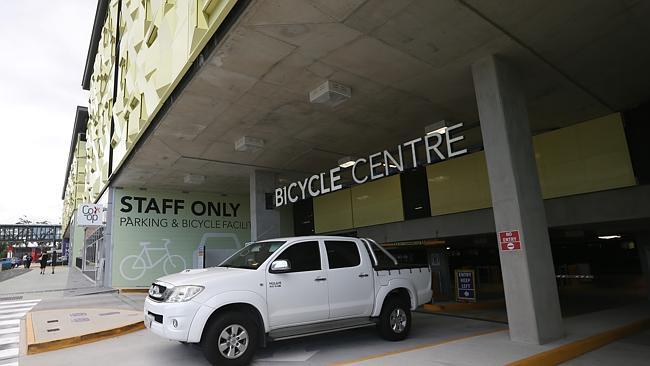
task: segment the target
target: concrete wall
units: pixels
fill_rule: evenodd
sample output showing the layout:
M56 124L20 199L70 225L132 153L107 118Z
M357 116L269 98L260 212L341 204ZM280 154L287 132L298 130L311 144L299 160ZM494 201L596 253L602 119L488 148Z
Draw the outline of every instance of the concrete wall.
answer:
M650 218L650 186L636 186L625 188L552 199L544 200L547 220L549 227L556 227L616 221L646 219ZM382 225L357 228L358 235L362 237L370 237L380 242L386 242L423 239L435 237L447 237L495 232L493 214L491 208L393 223Z

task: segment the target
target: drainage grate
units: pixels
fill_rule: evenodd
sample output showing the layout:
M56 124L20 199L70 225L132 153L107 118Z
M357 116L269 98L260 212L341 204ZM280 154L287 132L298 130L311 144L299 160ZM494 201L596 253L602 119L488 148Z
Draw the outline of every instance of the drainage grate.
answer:
M61 330L58 328L54 328L50 329L47 329L47 332L55 332Z
M70 313L72 314L68 314L72 317L82 316L86 316L88 314L86 313Z
M70 320L72 321L70 322L87 322L91 320L88 318L74 318Z
M48 320L47 323L57 323L60 321L56 320Z
M11 297L0 297L0 301L7 301L18 300L22 300L23 298L23 296L15 296Z
M118 311L113 311L115 312L110 312L97 314L100 316L106 316L120 314L120 312Z

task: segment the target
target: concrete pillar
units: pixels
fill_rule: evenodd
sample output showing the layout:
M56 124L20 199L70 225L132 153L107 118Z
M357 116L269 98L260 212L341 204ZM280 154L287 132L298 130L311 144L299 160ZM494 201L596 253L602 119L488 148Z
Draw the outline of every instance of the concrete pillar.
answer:
M280 214L279 210L271 209L267 209L266 204L266 193L272 193L277 186L276 182L277 178L275 173L266 171L255 170L250 172L250 207L251 229L251 240L261 240L265 239L276 238L280 236Z
M472 69L490 185L497 236L499 232L519 230L521 250L500 251L500 256L511 340L519 342L541 344L560 338L564 333L544 208L534 155L525 99L517 74L502 60L493 55L475 62Z
M645 279L647 294L648 299L650 300L650 233L643 233L636 236L636 244L638 251L641 264L642 271L644 275Z

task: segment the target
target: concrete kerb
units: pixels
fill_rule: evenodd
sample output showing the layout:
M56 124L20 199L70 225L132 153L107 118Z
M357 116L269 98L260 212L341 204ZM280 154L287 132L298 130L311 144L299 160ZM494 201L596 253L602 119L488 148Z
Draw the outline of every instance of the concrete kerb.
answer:
M581 355L601 347L637 332L650 328L650 318L646 318L626 325L566 344L538 354L506 364L508 366L538 366L557 365L575 358Z
M84 334L64 338L38 342L36 339L34 324L33 313L27 313L25 320L25 339L27 344L26 353L29 355L52 351L75 346L99 341L141 330L146 328L142 320L112 328Z
M133 293L148 293L149 288L118 288L117 290L120 294Z

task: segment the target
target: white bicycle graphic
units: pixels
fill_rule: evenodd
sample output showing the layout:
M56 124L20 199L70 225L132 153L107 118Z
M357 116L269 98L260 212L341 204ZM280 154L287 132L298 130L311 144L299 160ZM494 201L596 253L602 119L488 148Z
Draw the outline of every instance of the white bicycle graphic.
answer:
M185 260L182 256L170 254L168 247L170 243L170 239L162 239L164 243L164 247L160 248L149 248L150 242L141 242L139 243L142 248L141 252L137 255L130 255L125 257L120 264L120 273L124 279L134 281L142 278L147 270L155 267L163 262L163 269L165 274L177 273L186 269L186 264ZM150 252L165 252L157 261L152 261Z

